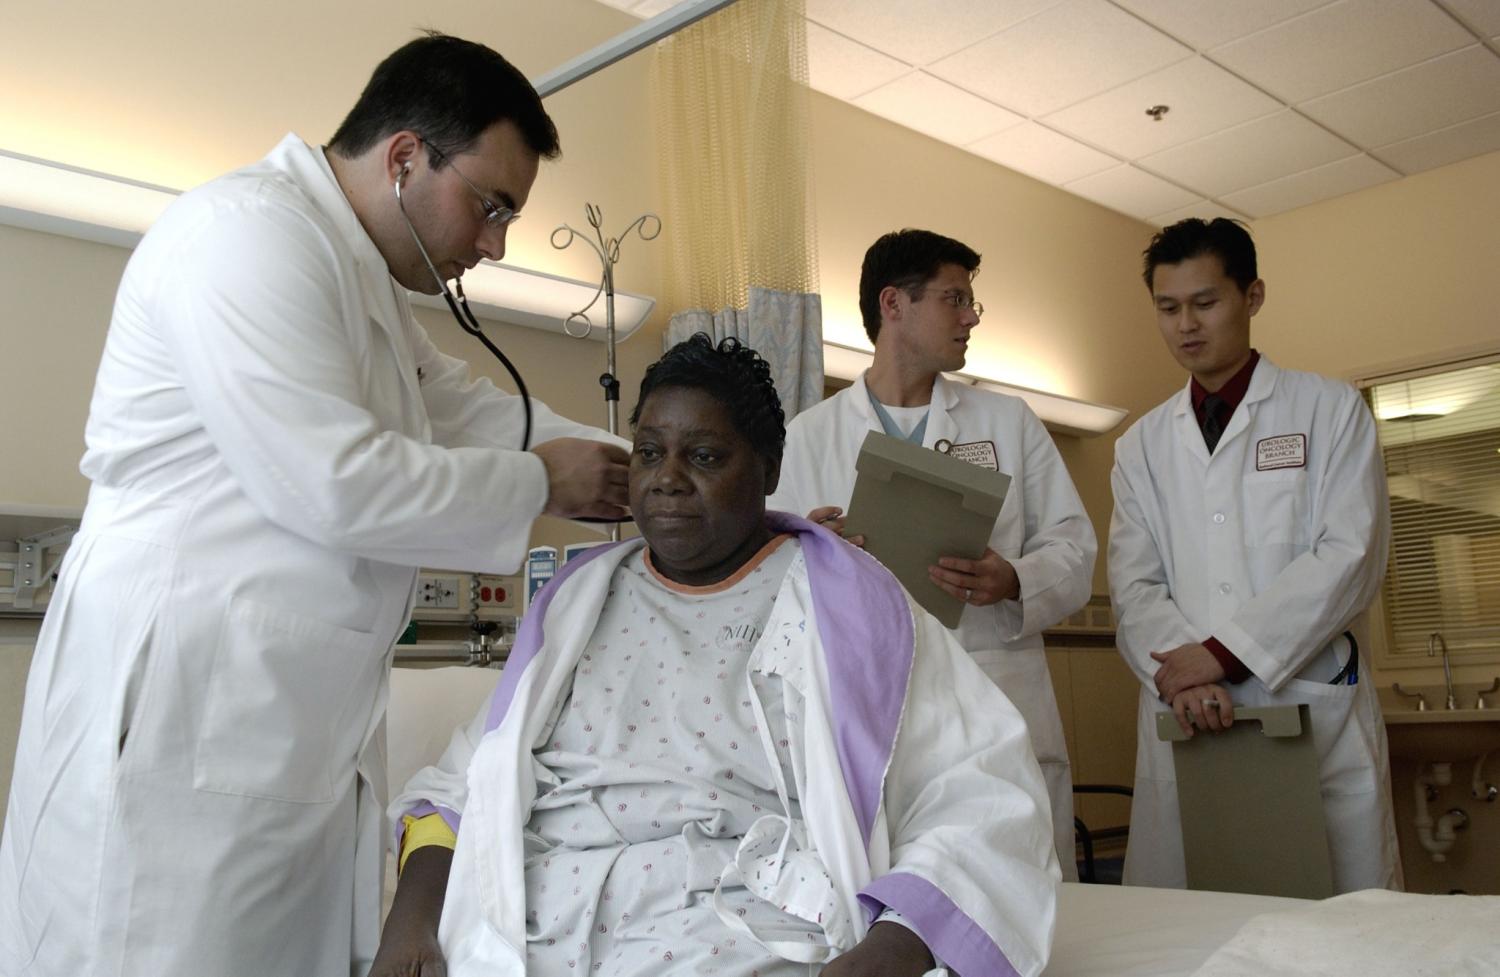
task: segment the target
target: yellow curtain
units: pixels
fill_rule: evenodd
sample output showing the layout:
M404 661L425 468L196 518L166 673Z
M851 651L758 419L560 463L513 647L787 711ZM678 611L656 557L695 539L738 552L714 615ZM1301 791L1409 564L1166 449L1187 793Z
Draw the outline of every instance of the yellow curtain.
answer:
M664 198L664 238L669 238L671 251L664 300L670 311L746 309L751 286L783 292L817 292L816 254L808 178L806 21L803 0L742 0L660 43L655 61L655 96Z

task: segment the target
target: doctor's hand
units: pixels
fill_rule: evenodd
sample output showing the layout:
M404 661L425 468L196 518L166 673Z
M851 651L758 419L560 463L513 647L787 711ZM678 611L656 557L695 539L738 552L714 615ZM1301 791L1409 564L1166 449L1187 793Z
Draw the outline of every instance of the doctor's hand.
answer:
M1194 726L1216 733L1223 732L1233 724L1233 703L1227 690L1216 684L1206 684L1186 689L1178 693L1171 701L1172 710L1180 727L1191 737L1194 733Z
M1150 658L1162 664L1153 677L1159 696L1163 702L1172 703L1179 693L1188 688L1222 681L1225 677L1224 670L1212 653L1202 643L1188 643L1163 652L1152 652Z
M543 513L564 518L622 519L628 515L629 454L620 447L593 440L566 437L549 440L530 449L545 465L548 482L548 498Z
M897 923L887 921L878 923L871 927L864 939L851 950L835 958L821 970L821 977L919 977L934 967L934 957L915 932Z
M1008 599L1020 599L1020 582L1013 565L988 547L980 559L971 560L954 557L941 557L937 566L928 567L930 579L942 589L972 606L984 606Z
M845 524L844 511L838 506L826 506L812 509L807 515L806 519L842 536ZM866 538L861 534L853 536L844 536L846 541L863 549Z

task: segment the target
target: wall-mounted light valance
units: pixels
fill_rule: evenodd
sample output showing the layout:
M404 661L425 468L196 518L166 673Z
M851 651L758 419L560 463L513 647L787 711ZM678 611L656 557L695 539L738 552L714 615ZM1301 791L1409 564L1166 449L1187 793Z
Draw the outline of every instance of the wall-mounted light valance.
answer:
M179 192L173 189L0 150L0 223L131 249ZM493 320L563 333L566 317L588 305L599 285L485 260L464 275L464 287L474 313ZM653 297L616 291L617 339L624 339L638 329L655 306ZM417 304L446 309L439 297L412 295ZM605 331L602 324L590 328L590 338L602 339ZM575 333L582 332L578 322L571 326Z
M1120 424L1128 413L1124 408L1094 403L1062 395L1001 382L987 377L964 373L949 374L955 380L1019 398L1025 401L1052 432L1084 436L1092 436L1106 433ZM826 375L851 381L861 375L873 362L873 353L856 348L824 342L824 365Z

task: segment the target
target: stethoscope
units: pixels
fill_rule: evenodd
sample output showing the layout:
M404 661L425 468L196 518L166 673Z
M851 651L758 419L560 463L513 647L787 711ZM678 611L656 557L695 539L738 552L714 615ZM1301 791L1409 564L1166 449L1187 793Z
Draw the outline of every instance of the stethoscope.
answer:
M456 298L434 265L405 209L402 194L402 184L411 167L407 162L397 175L394 190L398 206L419 251L434 278L440 287L441 293L461 329L478 339L501 363L509 373L515 384L523 405L525 418L524 432L520 450L525 451L529 449L532 426L532 406L527 388L518 371L502 351L485 335L470 308L463 291L461 276L455 278Z

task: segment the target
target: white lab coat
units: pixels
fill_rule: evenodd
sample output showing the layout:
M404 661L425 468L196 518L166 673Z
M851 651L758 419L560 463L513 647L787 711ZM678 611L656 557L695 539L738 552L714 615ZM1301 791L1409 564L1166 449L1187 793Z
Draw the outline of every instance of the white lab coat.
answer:
M1057 850L1066 880L1077 880L1070 767L1058 708L1045 657L1042 632L1083 607L1090 597L1097 544L1093 529L1051 436L1022 400L939 377L935 380L923 443L928 448L943 438L955 444L992 442L1000 470L1014 479L988 543L989 547L1014 565L1020 581L1021 599L965 608L955 633L961 645L1022 712L1047 782ZM862 375L849 387L799 415L789 426L778 489L768 500L769 507L802 515L821 505L848 506L853 490L858 452L868 431L883 431Z
M418 564L507 572L518 566L547 493L543 463L518 450L521 405L434 348L341 192L322 152L289 135L265 160L182 196L136 248L122 280L94 392L82 469L93 483L80 532L67 556L31 667L0 863L0 974L57 977L136 975L329 977L365 971L378 939L385 762L382 726L392 642L406 620ZM608 437L536 407L534 443L565 435Z
M1263 356L1211 459L1206 449L1187 388L1143 417L1118 440L1112 480L1115 502L1109 545L1109 571L1121 652L1142 683L1139 705L1136 783L1125 871L1127 883L1182 888L1185 876L1171 747L1155 736L1155 714L1167 708L1156 696L1150 653L1215 636L1250 668L1252 678L1227 688L1238 706L1308 703L1311 710L1337 892L1400 884L1385 735L1365 661L1357 685L1328 684L1349 656L1348 629L1365 649L1364 615L1385 573L1389 526L1386 484L1371 414L1352 387L1312 374L1280 369ZM1291 442L1267 440L1301 435Z
M876 561L825 531L796 520L803 546L788 569L748 668L768 679L782 672L761 666L787 654L806 662L804 704L779 750L762 723L760 737L770 765L794 770L807 835L782 850L776 900L790 906L810 904L797 886L820 873L795 871L798 859L816 858L834 879L838 910L820 921L831 944L845 951L860 940L882 905L898 910L940 959L963 974L1039 974L1051 948L1058 874L1046 818L1044 786L1017 710L981 677L945 628L915 605ZM581 567L576 559L533 606L493 699L454 739L438 764L419 773L390 807L393 832L404 814L439 808L451 823L462 818L439 930L450 977L523 977L526 939L523 832L537 793L531 751L550 735L619 564L645 541L637 539L592 551ZM785 831L785 818L768 814L750 829ZM747 673L746 697L759 698Z

